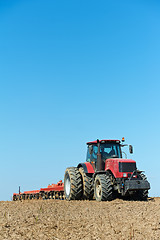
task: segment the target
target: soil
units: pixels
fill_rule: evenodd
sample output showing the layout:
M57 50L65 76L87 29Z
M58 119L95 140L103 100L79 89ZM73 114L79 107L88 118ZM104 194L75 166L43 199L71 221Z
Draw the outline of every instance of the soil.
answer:
M160 198L151 198L146 202L130 201L126 201L119 199L109 202L83 201L50 200L29 200L12 202L0 202L0 239L7 240L25 239L28 240L37 239L50 240L48 239L57 240L76 240L83 239L87 240L124 239L134 240L138 239L142 240L143 239L160 239Z

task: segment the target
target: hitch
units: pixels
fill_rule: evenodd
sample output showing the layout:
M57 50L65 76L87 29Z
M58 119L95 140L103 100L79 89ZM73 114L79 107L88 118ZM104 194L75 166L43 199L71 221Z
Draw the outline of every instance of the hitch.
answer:
M135 169L131 175L128 180L131 180L134 175L137 175L142 173L143 172L145 171L141 171L137 169L136 170Z

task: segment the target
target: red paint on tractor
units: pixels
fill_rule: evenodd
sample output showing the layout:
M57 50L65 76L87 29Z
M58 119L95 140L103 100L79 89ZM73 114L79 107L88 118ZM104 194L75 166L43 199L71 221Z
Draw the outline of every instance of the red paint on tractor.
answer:
M123 178L123 173L125 172L120 172L119 169L119 162L133 163L137 163L134 160L130 159L123 159L117 158L113 158L111 159L107 159L105 162L105 171L110 170L116 179L117 178ZM127 174L130 173L132 174L132 172L127 172Z
M87 168L88 173L94 173L95 172L92 165L90 164L92 163L86 162L85 163L85 164Z

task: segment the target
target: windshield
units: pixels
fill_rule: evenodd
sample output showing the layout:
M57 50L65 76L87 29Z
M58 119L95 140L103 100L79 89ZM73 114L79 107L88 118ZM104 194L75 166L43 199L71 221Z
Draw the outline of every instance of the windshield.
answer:
M113 157L121 158L121 153L119 144L111 143L103 143L105 144L101 144L100 149L101 154L102 158L102 159L106 160L105 159Z
M106 160L106 159L114 157L121 158L121 156L120 145L115 143L105 143L100 145L100 149L102 160ZM93 145L93 152L90 156L89 149L89 147L87 153L87 157L86 161L88 162L92 162L93 161L96 165L97 159L98 148L97 145Z

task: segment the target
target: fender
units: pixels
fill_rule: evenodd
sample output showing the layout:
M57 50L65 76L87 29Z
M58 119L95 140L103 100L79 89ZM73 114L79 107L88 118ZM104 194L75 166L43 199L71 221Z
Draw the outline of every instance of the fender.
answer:
M92 165L88 162L84 162L86 163L82 163L78 164L77 168L83 167L85 173L95 173L95 172Z

